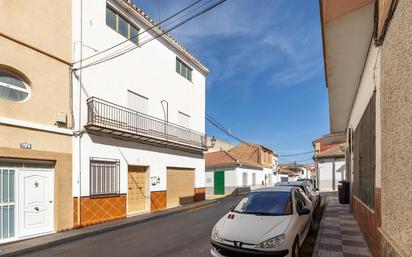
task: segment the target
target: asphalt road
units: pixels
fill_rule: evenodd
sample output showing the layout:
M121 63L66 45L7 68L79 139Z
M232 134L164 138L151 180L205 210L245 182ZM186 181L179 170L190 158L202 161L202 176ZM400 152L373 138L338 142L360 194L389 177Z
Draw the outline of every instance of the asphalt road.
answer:
M23 256L28 257L123 257L151 257L158 256L164 257L168 256L179 257L210 257L210 234L214 225L229 209L238 198L236 197L220 198L216 204L177 214L121 229L60 245L44 250L35 252ZM302 249L302 257L310 257L312 252L314 240L314 235L308 237Z

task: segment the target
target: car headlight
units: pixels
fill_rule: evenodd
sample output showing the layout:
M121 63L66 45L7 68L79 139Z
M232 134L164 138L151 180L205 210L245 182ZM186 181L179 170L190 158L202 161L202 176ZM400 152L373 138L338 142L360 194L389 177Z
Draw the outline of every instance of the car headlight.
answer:
M280 235L265 241L256 246L256 248L276 248L280 246L284 243L285 243L286 239L285 235L283 234Z
M218 242L223 242L223 239L221 238L219 233L216 227L216 225L213 229L211 237L212 240Z

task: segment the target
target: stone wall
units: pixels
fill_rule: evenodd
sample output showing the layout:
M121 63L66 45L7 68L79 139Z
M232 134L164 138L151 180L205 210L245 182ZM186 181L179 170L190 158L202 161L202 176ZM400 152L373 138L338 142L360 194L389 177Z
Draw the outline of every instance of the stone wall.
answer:
M412 256L412 210L409 206L412 202L412 195L410 191L412 184L411 174L412 166L412 75L411 65L412 61L412 0L400 0L381 48L381 109L382 131L381 151L382 157L382 235L387 235L388 240L384 240L384 245L393 245L395 241L398 247L392 247L396 253L395 255L389 250L391 247L384 247L383 256Z

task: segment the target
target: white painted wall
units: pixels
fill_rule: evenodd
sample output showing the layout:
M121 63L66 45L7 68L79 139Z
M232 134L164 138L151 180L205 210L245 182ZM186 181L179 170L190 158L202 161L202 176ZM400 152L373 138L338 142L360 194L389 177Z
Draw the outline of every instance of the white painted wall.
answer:
M319 189L322 191L332 191L333 189L333 164L335 164L335 190L337 190L338 182L344 179L345 179L345 160L343 159L325 159L320 161L318 166L319 174Z
M86 98L93 96L127 107L127 91L129 90L148 98L147 114L164 120L164 113L160 102L165 99L169 104L169 122L178 123L178 115L179 111L190 115L190 129L201 133L205 133L205 75L200 72L191 60L181 54L173 47L159 40L154 40L149 43L122 56L101 64L84 69L76 74L82 78L82 86L77 78L73 75L73 101L76 130L80 132L87 120L87 113ZM150 166L150 176L158 176L162 179L159 185L149 187L151 191L166 190L166 166L194 168L196 172L196 178L195 187L205 187L204 160L202 155L195 155L173 150L106 138L95 137L98 142L93 141L90 135L85 133L82 137L75 138L73 142L73 196L79 196L79 180L82 184L81 195L89 195L89 157L121 159L121 192L125 193L127 189L127 164ZM125 38L107 26L105 21L106 9L106 0L83 1L73 0L73 55L74 61L87 57L125 40ZM187 80L175 71L176 56L187 62L193 68L192 77L192 82ZM144 31L144 25L132 17L130 22L135 22ZM134 46L132 42L127 42L124 46ZM95 60L83 61L83 66ZM126 14L125 10L118 8L121 13ZM140 37L147 36L147 32Z

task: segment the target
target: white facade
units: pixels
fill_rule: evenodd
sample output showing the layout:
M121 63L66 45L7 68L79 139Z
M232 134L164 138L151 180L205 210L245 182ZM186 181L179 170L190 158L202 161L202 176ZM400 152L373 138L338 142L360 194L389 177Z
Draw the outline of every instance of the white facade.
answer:
M128 183L128 165L148 166L148 179L157 177L157 183L149 183L146 196L148 204L151 191L167 190L167 180L166 171L168 167L189 168L195 171L195 188L204 187L204 159L201 151L192 153L185 151L172 149L160 146L123 140L105 135L95 135L85 131L84 127L87 123L88 113L87 98L96 97L123 107L133 109L154 117L160 120L181 125L181 113L185 114L185 125L189 130L205 134L205 78L208 70L176 43L172 43L171 39L165 36L165 38L156 39L121 56L100 64L75 71L73 78L73 85L74 119L79 136L75 137L73 145L73 197L84 196L89 196L90 190L90 158L104 158L120 160L120 194L127 193ZM73 4L73 30L74 62L81 60L126 40L122 35L106 25L106 11L107 5L131 24L139 28L141 33L151 25L136 11L121 0L108 1L104 0L85 1L75 0ZM176 72L176 57L184 61L192 70L192 82ZM75 67L85 66L114 52L109 51L99 56L76 64ZM142 41L154 37L148 33L143 33L140 37ZM136 45L129 41L124 46L133 47Z
M236 194L246 192L249 190L257 189L257 188L273 186L277 182L277 177L273 173L272 169L266 168L256 168L241 166L236 167L224 168L220 169L218 168L213 171L206 171L205 180L206 193L209 195L213 195L215 183L214 178L214 172L224 171L224 178L225 194Z
M338 159L331 158L329 159L323 159L319 160L318 165L318 187L320 191L337 191L338 182L342 180L346 179L345 174L345 159L342 158Z

